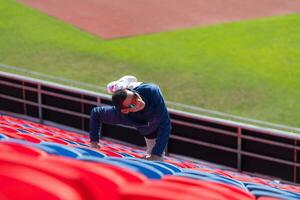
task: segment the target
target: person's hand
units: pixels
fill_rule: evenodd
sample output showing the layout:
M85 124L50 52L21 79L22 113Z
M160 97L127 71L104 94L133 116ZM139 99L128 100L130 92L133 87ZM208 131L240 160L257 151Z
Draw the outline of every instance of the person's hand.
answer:
M151 161L163 161L163 157L161 156L155 155L152 155L148 156L144 156L143 159Z
M101 148L100 144L98 143L100 142L96 142L92 141L90 143L90 147L95 148Z

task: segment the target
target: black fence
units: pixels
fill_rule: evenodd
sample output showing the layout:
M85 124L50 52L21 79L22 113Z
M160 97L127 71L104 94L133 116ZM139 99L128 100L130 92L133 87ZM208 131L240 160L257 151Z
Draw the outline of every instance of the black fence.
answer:
M282 132L277 130L260 128L255 126L247 125L209 117L192 114L175 110L169 109L172 121L173 128L168 145L167 150L169 153L173 153L224 165L242 171L265 175L295 183L300 183L300 137L296 134ZM0 74L0 113L13 113L38 119L42 123L46 121L53 122L74 128L83 131L88 131L89 115L92 108L103 104L110 105L111 101L110 96L84 90L69 87L34 79L24 77L2 72ZM103 124L103 136L108 137L141 146L145 146L143 137L138 134L134 128L122 126L115 126Z

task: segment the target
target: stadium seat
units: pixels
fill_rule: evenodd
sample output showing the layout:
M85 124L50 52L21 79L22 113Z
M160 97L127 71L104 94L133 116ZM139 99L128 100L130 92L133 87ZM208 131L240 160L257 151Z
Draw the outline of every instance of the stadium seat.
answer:
M228 198L240 200L238 199L255 199L255 197L247 190L243 190L237 187L230 185L222 183L213 182L204 180L194 180L189 178L177 176L173 176L167 175L162 178L162 181L167 181L179 183L184 185L187 187L191 186L195 186L208 189L209 190L213 190L223 194L223 195L227 195Z
M191 168L192 166L188 164L183 163L178 161L174 161L169 159L166 159L165 162L176 165L177 166L183 168Z
M159 171L164 175L170 175L176 173L170 168L169 168L166 166L156 162L144 160L143 159L131 158L127 158L127 160L130 160L142 163L149 165L153 167Z
M178 172L182 172L182 168L179 167L175 165L165 162L159 161L155 161L155 162L165 166L170 169L175 173Z
M163 173L154 167L149 164L140 162L133 161L128 159L124 159L110 158L108 157L104 159L100 162L106 162L106 161L112 164L118 165L119 164L128 166L129 169L132 169L137 171L143 174L149 178L150 179L160 179L163 175Z
M47 152L47 153L52 154L69 157L76 158L80 156L82 156L82 154L81 154L73 148L63 145L61 145L56 143L48 142L42 142L44 143L36 144L35 147Z
M125 157L129 158L133 158L135 157L127 153L121 152L119 151L118 153Z
M130 155L130 157L137 158L141 158L145 155L134 152L131 152L128 150L125 151L123 150L118 153L124 153L128 155Z
M202 188L198 186L188 186L180 183L165 181L150 181L146 184L141 185L137 185L134 187L122 187L121 193L122 199L130 200L147 199L152 200L154 199L161 200L187 199L196 200L202 199L209 200L238 200L233 198L228 198L228 195L225 195L217 191L211 190L206 189L208 188ZM244 200L254 200L254 198L244 198Z
M148 179L148 178L142 174L139 173L129 169L120 167L115 165L112 165L107 162L84 162L72 159L67 159L63 157L59 157L53 156L52 157L48 157L47 160L52 161L56 163L62 163L63 165L67 165L73 167L78 167L93 171L95 173L99 173L101 176L103 172L100 169L104 167L123 177L126 182L135 183L139 184L144 183L149 180ZM103 161L103 159L96 158L99 160Z
M123 158L124 156L123 155L118 153L111 150L106 150L101 148L99 151L102 153L103 153L108 156L112 157Z
M300 194L294 193L295 192L286 191L281 189L268 186L259 184L247 184L246 187L249 191L251 191L254 195L258 197L263 196L267 196L279 198L283 198L285 196L286 198L293 199L300 199Z
M275 193L266 191L257 191L255 190L250 192L258 198L263 197L270 197L278 199L291 200L299 200L299 198L296 198L282 194Z
M36 157L36 158L40 157L40 158L48 156L49 155L45 152L39 149L32 146L26 145L27 144L16 143L9 140L4 140L6 141L0 141L0 151L3 152L11 153L13 155L14 153L18 153L30 156Z
M70 143L66 141L65 141L62 139L55 137L51 136L47 136L42 138L44 140L42 141L51 142L52 142L64 145L69 145Z
M83 147L74 147L81 155L86 156L91 156L101 158L107 157L106 156L105 154L95 150L89 148Z
M283 199L272 197L266 197L262 196L262 197L257 198L257 200L285 200Z
M5 135L0 133L0 140L5 139L7 139L10 138Z
M45 200L60 199L66 199L83 200L84 198L69 186L58 179L54 179L46 173L42 173L35 170L29 169L25 167L17 167L14 165L9 166L0 166L0 198L4 200L19 200L20 198L25 199L41 199ZM13 175L15 174L22 174L19 176Z
M205 173L207 172L202 172L192 169L183 169L183 172L179 173L178 173L175 175L186 177L203 180L207 180L214 181L222 183L230 184L245 190L246 189L243 183L240 182L233 179L231 179L227 177L215 174Z
M45 161L37 161L27 156L16 155L12 157L6 154L0 154L0 175L14 180L16 179L26 183L35 183L36 186L42 185L46 191L52 192L55 194L64 195L64 198L55 198L58 199L69 199L73 196L77 199L98 199L100 198L99 194L102 193L103 197L107 197L117 199L117 185L113 182L105 178L97 180L97 176L87 176L81 172L73 168ZM8 185L8 183L2 183L8 188L14 188L16 185ZM112 173L111 173L102 169L103 173L112 177ZM13 193L17 193L10 189L10 195L16 195L20 198L19 194L11 194ZM33 193L35 191L28 191L29 193ZM104 184L99 188L100 183ZM108 192L104 192L105 188ZM75 196L81 196L79 198Z
M81 145L78 143L65 138L59 138L62 140L68 143L69 144L74 145L78 144Z
M88 163L76 160L60 159L60 161L57 157L53 157L50 159L45 159L38 162L34 159L30 157L17 154L13 157L12 157L5 153L0 153L0 163L1 167L7 167L7 169L12 168L10 167L15 166L16 170L26 168L40 172L45 173L55 179L57 179L68 185L77 191L81 194L85 194L83 199L114 199L118 198L118 192L119 188L123 186L128 184L129 182L126 178L130 177L131 181L140 182L141 179L137 178L139 176L132 176L132 173L125 172L125 169L121 174L122 168L117 172L116 168L111 169L106 165L95 165ZM19 176L21 171L19 173L13 174L9 172L4 170L6 175ZM39 176L35 176L31 179L39 179ZM2 174L3 171L0 170Z
M20 132L12 128L6 126L4 127L5 126L0 126L0 133L7 136L8 137L18 139L23 139L23 137L19 136L20 135L16 134Z
M18 138L29 142L35 143L39 143L43 142L43 140L37 136L29 134L18 133L16 134L22 138Z

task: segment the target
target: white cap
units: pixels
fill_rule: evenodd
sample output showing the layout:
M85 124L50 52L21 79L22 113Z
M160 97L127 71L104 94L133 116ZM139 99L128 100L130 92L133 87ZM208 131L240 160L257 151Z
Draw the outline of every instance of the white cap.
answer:
M107 91L109 94L113 94L116 91L122 89L128 88L131 83L137 82L137 78L133 76L129 75L125 75L127 76L124 76L118 80L116 81L110 82L107 86Z

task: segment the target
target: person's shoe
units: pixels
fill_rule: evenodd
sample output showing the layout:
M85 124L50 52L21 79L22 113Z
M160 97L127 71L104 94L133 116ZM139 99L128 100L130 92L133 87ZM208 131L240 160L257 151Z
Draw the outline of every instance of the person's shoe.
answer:
M101 147L99 143L100 142L90 142L90 147L93 148L101 148Z
M147 155L143 157L143 159L151 161L163 161L164 160L162 156L154 155L147 156Z
M134 89L132 88L138 85L142 83L141 82L137 82L137 78L131 75L126 75L119 79L120 80L110 82L107 86L107 91L109 94L113 94L116 91L120 89L124 89L127 88ZM133 84L134 83L136 84Z

